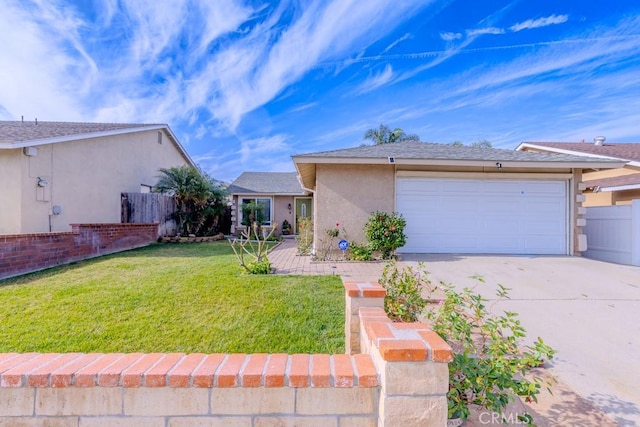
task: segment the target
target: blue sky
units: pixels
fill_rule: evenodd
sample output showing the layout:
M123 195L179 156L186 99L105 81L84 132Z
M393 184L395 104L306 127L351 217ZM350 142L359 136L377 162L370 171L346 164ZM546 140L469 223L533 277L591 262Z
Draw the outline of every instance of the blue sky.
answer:
M364 132L382 123L421 135L422 141L446 143L490 140L496 148L515 148L521 141L590 141L599 134L614 142L640 142L640 3L627 0L590 1L398 0L247 1L243 0L81 0L0 0L0 119L131 122L142 123L168 123L194 160L215 178L231 181L243 171L293 171L291 154L360 146Z

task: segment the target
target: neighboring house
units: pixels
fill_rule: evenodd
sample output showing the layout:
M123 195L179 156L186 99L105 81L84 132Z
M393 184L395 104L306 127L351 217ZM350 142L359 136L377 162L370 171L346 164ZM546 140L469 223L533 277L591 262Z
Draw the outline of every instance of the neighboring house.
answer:
M585 209L581 207L582 170L620 168L624 163L617 160L483 148L424 143L403 142L297 155L292 157L303 187L313 193L315 208L315 242L338 223L347 230L349 240L364 242L363 227L371 213L377 210L402 213L407 222L407 244L397 252L404 253L489 253L512 254L575 254L586 250L586 238L582 232Z
M583 177L586 187L585 193L586 199L584 206L604 206L626 204L630 204L633 199L640 199L640 143L606 143L604 137L596 137L593 143L541 142L523 142L516 149L522 151L568 154L622 160L626 163L623 168L599 171L585 171Z
M309 192L302 189L296 173L264 172L244 172L228 187L228 191L232 198L232 233L244 229L243 221L246 209L241 208L251 203L260 205L264 216L263 225L269 227L277 223L277 234L281 234L283 221L287 220L292 228L292 235L296 229L299 218L309 217L313 216L313 200Z
M70 231L72 223L119 223L121 219L121 192L149 192L157 182L160 168L194 164L167 124L117 124L95 123L0 121L0 226L0 234L13 234Z

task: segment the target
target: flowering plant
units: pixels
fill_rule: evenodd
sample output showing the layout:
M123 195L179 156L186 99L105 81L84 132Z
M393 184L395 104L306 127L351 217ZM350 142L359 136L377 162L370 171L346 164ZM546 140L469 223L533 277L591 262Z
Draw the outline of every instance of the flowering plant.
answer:
M366 237L370 243L371 249L381 251L383 259L390 259L392 254L396 249L405 245L407 237L404 233L404 229L406 225L406 221L401 214L394 212L390 214L385 212L375 211L369 218L364 229Z
M334 238L338 237L340 232L338 226L339 228L339 223L336 223L336 228L331 229L327 229L326 232L329 237Z

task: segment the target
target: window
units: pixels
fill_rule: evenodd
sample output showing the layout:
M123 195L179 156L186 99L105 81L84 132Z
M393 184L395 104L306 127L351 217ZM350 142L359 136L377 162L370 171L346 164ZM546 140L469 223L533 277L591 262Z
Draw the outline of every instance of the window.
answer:
M160 131L158 131L157 136L157 142L158 144L162 144L163 142L163 133Z
M242 201L240 213L241 223L247 226L256 221L260 223L260 225L272 225L272 198L242 198Z

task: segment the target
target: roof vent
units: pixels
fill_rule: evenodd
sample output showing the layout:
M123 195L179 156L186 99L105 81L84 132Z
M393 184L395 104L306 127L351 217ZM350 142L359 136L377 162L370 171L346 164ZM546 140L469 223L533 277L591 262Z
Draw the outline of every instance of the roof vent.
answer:
M602 146L604 143L606 139L606 137L604 136L598 136L594 138L594 145L598 146Z

